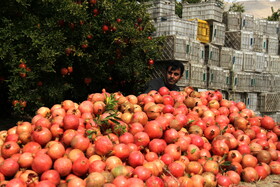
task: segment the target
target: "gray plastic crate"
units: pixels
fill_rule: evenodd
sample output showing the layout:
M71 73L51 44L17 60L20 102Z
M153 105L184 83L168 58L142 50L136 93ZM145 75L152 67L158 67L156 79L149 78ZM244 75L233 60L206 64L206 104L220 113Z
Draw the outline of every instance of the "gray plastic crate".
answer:
M253 87L252 92L261 92L263 91L261 87L263 87L260 85L263 85L263 78L262 73L253 73L252 76L253 82L252 80L253 84Z
M167 36L166 39L163 44L162 55L160 59L161 60L177 60L186 61L186 40L188 40L188 37L182 36Z
M156 30L154 34L156 36L167 36L172 35L187 36L190 38L196 39L197 37L197 31L198 25L197 21L189 21L183 20L176 15L177 16L172 16L168 17L165 19L154 23Z
M231 88L231 74L230 70L223 70L223 81L221 85L221 89L228 90Z
M230 70L232 68L232 64L233 50L232 48L224 47L222 47L220 51L220 59L219 63L220 62L219 66L227 70Z
M242 31L226 31L225 38L225 47L230 47L237 50L251 51L253 50L254 40L254 35L252 31L246 31L240 30Z
M273 77L273 75L265 73L263 75L263 83L262 87L264 88L261 88L261 92L270 91L272 91Z
M267 28L265 34L270 35L268 36L278 37L280 33L280 28L279 21L267 21Z
M261 116L261 112L259 111L254 111L255 116Z
M280 122L280 112L276 112L276 118L274 119L276 122Z
M266 72L268 63L268 57L270 56L264 53L260 53L256 52L254 56L255 60L254 59L255 65L255 72Z
M185 62L183 63L184 67L184 72L182 77L177 83L178 86L183 88L187 86L189 86L189 82L188 80L189 76L190 66L188 62Z
M187 27L186 31L186 35L191 39L195 39L197 38L198 22L195 20L190 21L188 20L184 20L186 23L186 27Z
M191 86L197 88L206 88L207 86L207 67L204 65L192 63L188 63L188 67L185 67L185 71L183 79L185 79L185 84L189 86Z
M169 17L165 20L164 20L157 22L154 24L156 29L155 36L167 36L171 35L186 36L187 32L187 22L186 22L182 20L177 16L173 16Z
M275 74L273 75L272 76L272 91L276 92L280 92L280 75L279 74Z
M232 92L229 92L229 100L237 102L244 102L245 104L245 93L234 92L230 91Z
M279 42L278 37L270 36L268 36L267 41L267 53L271 55L278 55L279 51Z
M272 77L272 75L271 74L263 73L254 73L253 76L253 84L254 86L252 91L257 92L266 92L271 91Z
M220 62L219 64L220 55L220 51L219 47L216 46L211 44L206 44L205 47L205 63L210 66L219 66Z
M223 17L223 23L225 23L226 27L226 31L236 31L240 30L241 20L241 13L237 12L224 12Z
M222 89L225 78L224 75L223 68L214 66L209 66L208 69L208 87L206 88L211 89Z
M183 3L182 16L182 18L186 20L191 19L195 19L195 18L203 20L213 20L218 22L222 22L223 16L223 10L217 3L213 2L204 2L200 3L196 3L194 4Z
M266 93L260 93L258 99L258 107L260 112L275 112L279 110L280 106L280 96L278 92L270 92Z
M261 32L254 32L254 38L253 51L257 52L261 52L266 53L267 51L267 35L266 35Z
M205 65L205 45L201 43L198 40L190 39L186 41L186 57L187 61L196 63Z
M269 55L269 58L267 70L269 73L278 74L280 71L280 56L276 55Z
M217 22L213 22L212 24L211 22L210 29L210 40L211 44L222 46L224 45L225 41L225 24Z
M239 50L233 50L232 55L232 60L231 64L232 62L231 70L236 71L242 71L243 65L243 52Z
M171 0L152 0L154 1L149 1L145 3L147 6L147 12L150 14L151 18L157 20L157 18L161 17L165 17L173 15L175 15L175 1Z
M255 26L254 31L256 31L263 34L266 34L267 26L267 21L268 20L264 19L255 18L254 23L255 21L254 26Z
M254 31L255 25L254 16L249 14L243 13L241 13L241 30L248 31Z
M232 72L231 78L232 82L231 81L232 87L230 88L234 91L239 92L251 92L254 88L254 84L253 75L252 73L244 72Z
M248 72L254 72L256 67L254 66L256 65L255 62L255 53L253 52L244 51L243 54L243 71Z
M246 93L245 98L246 98L246 102L245 103L247 108L253 110L253 111L257 111L258 109L258 93L251 93L253 92L249 93L250 92Z

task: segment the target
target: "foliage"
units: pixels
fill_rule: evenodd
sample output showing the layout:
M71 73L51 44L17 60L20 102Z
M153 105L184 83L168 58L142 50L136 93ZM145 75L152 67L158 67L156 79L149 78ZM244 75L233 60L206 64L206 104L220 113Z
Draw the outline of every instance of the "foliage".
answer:
M200 0L182 0L183 3L190 3L188 4L200 3L202 1Z
M229 11L232 12L237 12L244 13L245 12L245 8L243 3L235 2L237 3L231 3L233 4L229 7Z
M225 9L225 5L224 0L216 0L216 2L217 6L218 6L222 9L224 10Z
M181 2L177 2L176 0L175 5L175 14L179 16L181 19L182 17L182 12L183 6Z
M275 12L273 7L271 7L272 13L272 14L270 17L269 15L267 19L270 21L280 21L280 9L279 9L276 11Z
M200 0L183 0L181 1L176 1L175 4L175 14L179 16L181 18L182 18L183 6L183 4L194 4L203 2ZM224 1L222 0L217 0L215 1L217 5L217 6L221 7L223 9L225 8L224 3Z
M196 3L200 3L202 1L200 0L183 0L181 1L176 1L175 4L175 14L179 16L181 19L182 17L183 4L186 3L192 4Z
M163 39L149 37L155 30L146 11L146 5L134 0L12 0L10 1L1 1L0 36L1 45L0 50L0 86L5 89L3 98L7 99L10 106L13 102L13 108L16 112L33 114L36 108L43 106L51 106L66 99L71 99L77 102L84 100L89 93L99 92L104 88L109 92L121 91L125 94L138 94L143 90L143 86L153 68L149 63L149 59L157 59L160 54L160 45L157 44Z

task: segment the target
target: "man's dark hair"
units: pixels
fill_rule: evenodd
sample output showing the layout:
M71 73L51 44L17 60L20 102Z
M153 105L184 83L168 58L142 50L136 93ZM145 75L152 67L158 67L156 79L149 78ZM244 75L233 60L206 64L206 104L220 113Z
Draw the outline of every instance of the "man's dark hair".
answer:
M171 70L181 69L180 70L181 75L183 75L184 71L184 66L182 62L177 60L173 60L171 61L167 61L166 67L166 71L168 71L168 69L171 65Z

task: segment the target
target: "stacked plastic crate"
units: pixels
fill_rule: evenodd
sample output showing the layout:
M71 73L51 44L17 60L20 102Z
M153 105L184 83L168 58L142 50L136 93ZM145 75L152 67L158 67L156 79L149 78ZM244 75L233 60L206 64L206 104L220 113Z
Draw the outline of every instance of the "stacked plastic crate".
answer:
M175 15L175 0L152 0L154 1L149 1L145 2L145 4L147 7L147 13L149 13L152 20L153 18L154 22L162 22L160 21L165 20L169 17Z
M267 21L265 20L256 19L251 15L243 13L229 12L224 12L223 21L226 25L225 44L225 49L221 49L222 54L220 60L221 66L225 67L230 68L231 72L231 93L237 93L243 95L244 100L248 108L255 110L259 110L258 106L258 97L260 93L266 91L270 91L271 87L271 77L267 73L267 69L269 62L270 57L267 53L268 49L268 36L264 34L267 30ZM235 57L231 57L232 61L232 65L226 65L225 56L233 56L226 53L230 49L240 56L243 56L237 65ZM271 43L275 42L272 37Z
M243 38L250 39L250 33L241 32L241 13L235 12L223 12L223 22L226 27L225 38L225 42L224 47L223 45L221 49L220 62L220 66L230 71L229 99L236 102L241 101L245 102L245 95L243 92L244 90L239 91L245 87L241 84L245 81L240 80L245 76L242 75L243 61L243 53L242 48L250 48L248 40L240 39Z
M193 4L183 3L182 16L182 20L197 20L198 24L197 35L197 41L203 44L205 49L204 58L204 66L207 70L207 83L203 89L214 89L227 90L230 84L229 81L230 81L229 77L230 73L229 70L225 70L219 66L221 48L224 44L225 40L225 25L222 21L223 17L223 10L220 5L216 2L211 1ZM196 60L189 61L193 64L197 64L201 62Z
M279 34L280 36L279 22L268 21L264 19L257 19L253 16L245 13L229 12L224 12L217 2L210 1L194 4L183 3L182 18L175 15L175 0L156 0L146 3L151 5L148 9L156 28L155 36L165 36L166 40L163 44L163 53L159 63L161 69L166 60L178 60L182 61L185 67L185 72L183 78L179 81L178 85L182 87L188 86L192 86L199 89L219 89L227 93L226 96L230 99L236 101L242 101L246 103L248 108L252 109L257 113L263 114L276 111L280 114L278 106L274 106L271 102L279 102L274 99L279 98L280 88L280 68L279 45ZM156 75L162 75L162 71ZM272 109L266 106L272 106Z
M207 70L205 64L205 46L201 42L197 40L198 28L201 23L198 19L190 20L184 20L175 15L175 0L156 0L147 2L148 12L151 16L153 20L156 31L153 36L158 37L163 36L166 38L162 45L162 55L155 65L155 72L152 77L158 77L163 75L164 67L166 63L165 62L169 60L177 60L182 61L185 67L185 71L183 76L177 84L183 88L188 85L198 88L205 88L207 85Z
M265 57L266 66L265 70L266 74L267 74L265 78L270 80L270 89L263 92L259 94L258 101L259 109L262 115L270 115L276 119L277 120L279 119L280 115L280 105L279 107L280 99L279 95L280 91L280 80L279 76L280 70L279 44L279 36L280 32L279 27L279 21L263 21L259 23L261 28L261 26L262 22L267 24L266 25L265 29L263 29L263 35L265 36L266 40L266 51L263 53Z

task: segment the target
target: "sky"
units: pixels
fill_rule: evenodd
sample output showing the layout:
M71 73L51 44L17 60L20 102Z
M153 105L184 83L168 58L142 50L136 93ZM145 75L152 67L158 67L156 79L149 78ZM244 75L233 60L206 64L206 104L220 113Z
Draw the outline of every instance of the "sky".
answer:
M280 0L224 0L226 8L227 7L229 7L231 2L239 2L243 4L245 8L245 13L251 14L257 18L266 18L272 14L271 7L273 7L276 12L279 8L280 10ZM179 2L181 2L181 0L176 0ZM227 11L227 8L226 9Z

